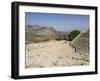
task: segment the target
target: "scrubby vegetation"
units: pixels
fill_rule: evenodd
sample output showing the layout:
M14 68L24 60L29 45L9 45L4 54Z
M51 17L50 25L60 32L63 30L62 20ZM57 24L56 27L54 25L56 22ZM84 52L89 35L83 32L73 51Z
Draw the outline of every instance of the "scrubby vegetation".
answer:
M71 41L78 35L80 34L80 31L78 30L74 30L70 32L68 36L68 40Z

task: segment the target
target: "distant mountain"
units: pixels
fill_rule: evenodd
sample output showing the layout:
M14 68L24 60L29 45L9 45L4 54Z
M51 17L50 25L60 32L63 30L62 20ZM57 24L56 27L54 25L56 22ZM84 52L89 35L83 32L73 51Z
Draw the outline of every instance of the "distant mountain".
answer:
M67 37L65 33L63 32L56 31L53 27L49 27L37 25L30 26L32 25L26 25L25 30L26 38L25 36L26 43L39 42L46 41L54 39L59 40L63 39Z

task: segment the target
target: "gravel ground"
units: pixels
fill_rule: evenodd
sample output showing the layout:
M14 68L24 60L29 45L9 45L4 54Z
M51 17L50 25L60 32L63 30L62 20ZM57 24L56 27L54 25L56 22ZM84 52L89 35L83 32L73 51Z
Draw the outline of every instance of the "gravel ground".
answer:
M75 49L69 45L69 43L65 41L50 41L46 42L42 42L38 43L27 44L26 46L26 50L25 48L26 52L26 60L25 67L28 68L38 68L49 67L53 67L68 66L76 66L89 65L89 54L81 54L75 53Z

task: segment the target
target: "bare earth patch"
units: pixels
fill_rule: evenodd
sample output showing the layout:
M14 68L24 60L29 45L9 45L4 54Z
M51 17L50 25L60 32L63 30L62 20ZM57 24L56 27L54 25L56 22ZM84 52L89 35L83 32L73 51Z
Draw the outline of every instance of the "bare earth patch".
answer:
M85 65L89 65L89 59L88 57L90 56L84 56L89 54L81 54L81 55L77 53L75 53L75 49L74 48L70 46L68 42L67 43L63 40L64 41L53 41L43 42L28 44L26 46L26 50L25 48L26 54L26 61L25 65L26 63L25 67L28 68L36 68L40 67L38 68L47 67L55 67L60 66L58 67L63 66L74 66Z

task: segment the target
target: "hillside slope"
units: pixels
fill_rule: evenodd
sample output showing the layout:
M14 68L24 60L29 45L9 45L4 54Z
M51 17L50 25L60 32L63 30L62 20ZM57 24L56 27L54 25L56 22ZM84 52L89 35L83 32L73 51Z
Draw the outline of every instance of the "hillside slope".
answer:
M25 28L25 32L26 36L25 34L26 38L25 36L26 43L33 43L46 41L54 39L61 40L59 39L64 39L64 37L68 37L66 36L68 35L65 36L65 34L66 33L57 31L51 27L47 27L38 25L32 25L34 26L27 25Z

